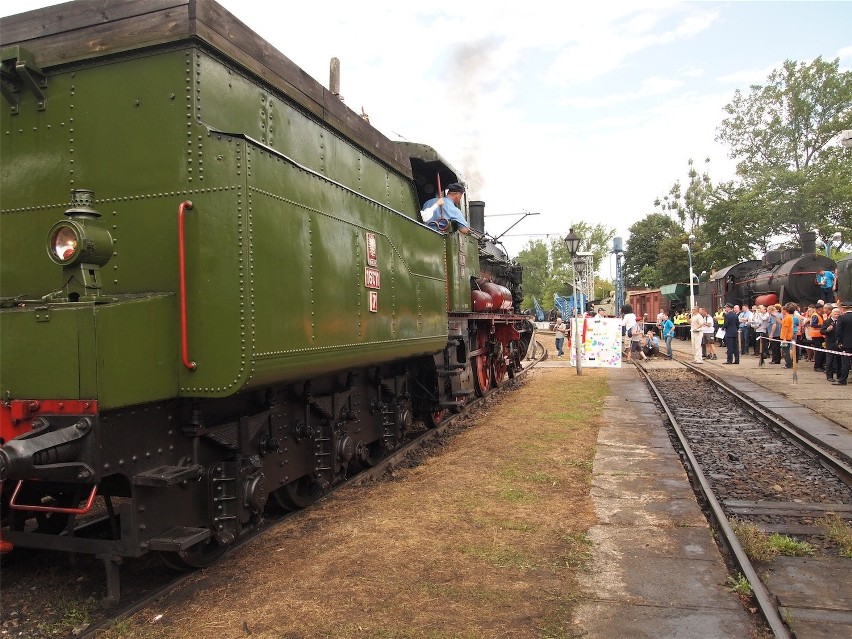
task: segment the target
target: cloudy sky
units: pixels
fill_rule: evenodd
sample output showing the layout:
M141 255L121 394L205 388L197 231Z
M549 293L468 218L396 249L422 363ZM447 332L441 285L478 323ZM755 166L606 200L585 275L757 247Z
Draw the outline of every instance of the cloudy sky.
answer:
M320 82L327 85L330 57L341 59L341 92L351 109L369 114L371 123L389 137L431 144L465 174L471 198L486 200L486 231L499 235L518 218L503 215L527 211L541 214L522 221L503 241L514 254L529 240L565 235L573 221L604 222L627 239L627 227L653 210L653 200L685 175L690 157L703 169L705 157L714 183L733 176L733 166L726 149L714 141L723 111L737 88L746 91L785 60L841 59L843 69L852 69L852 2L679 2L640 0L587 2L472 0L444 3L391 0L270 2L258 0L219 0L225 7ZM29 0L17 0L0 8L4 15L53 4Z

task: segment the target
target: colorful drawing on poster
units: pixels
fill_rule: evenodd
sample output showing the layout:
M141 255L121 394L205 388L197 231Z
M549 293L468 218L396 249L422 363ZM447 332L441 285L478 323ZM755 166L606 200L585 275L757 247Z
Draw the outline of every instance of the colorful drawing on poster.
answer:
M605 318L593 317L572 319L572 339L575 334L575 329L579 329L581 337L581 362L584 367L617 368L621 366L622 350L621 320L617 318ZM576 349L572 347L570 351L571 365L576 365Z

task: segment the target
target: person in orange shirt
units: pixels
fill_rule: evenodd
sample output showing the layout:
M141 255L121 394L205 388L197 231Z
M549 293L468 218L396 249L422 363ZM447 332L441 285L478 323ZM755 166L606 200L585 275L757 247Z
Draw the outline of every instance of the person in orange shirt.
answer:
M781 349L785 362L785 368L792 368L792 363L791 350L794 345L793 314L796 308L790 304L783 307L782 312L781 330L779 338L782 340Z

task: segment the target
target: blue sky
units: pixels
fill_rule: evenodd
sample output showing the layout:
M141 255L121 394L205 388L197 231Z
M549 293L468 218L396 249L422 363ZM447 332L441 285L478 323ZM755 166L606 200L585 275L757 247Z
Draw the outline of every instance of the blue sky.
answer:
M852 69L852 2L692 2L648 1L577 3L529 1L474 0L451 3L413 3L385 0L268 3L249 0L221 0L221 4L323 84L327 84L329 58L341 58L343 98L353 110L370 114L371 123L390 138L429 143L466 175L471 198L486 200L486 231L499 234L515 220L487 215L528 211L541 213L522 222L503 241L514 255L528 240L564 236L573 221L604 222L627 240L627 228L653 210L653 200L686 174L689 157L702 169L707 166L714 183L732 177L734 167L725 149L713 140L734 91L762 81L785 60L841 59L842 69ZM52 3L17 0L0 8L4 15Z

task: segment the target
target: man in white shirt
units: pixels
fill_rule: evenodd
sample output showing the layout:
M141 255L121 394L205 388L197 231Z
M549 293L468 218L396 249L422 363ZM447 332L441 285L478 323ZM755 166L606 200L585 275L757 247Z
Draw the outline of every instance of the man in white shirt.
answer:
M741 310L738 315L739 323L739 328L741 355L746 355L751 341L750 336L751 332L750 327L750 323L752 318L752 314L748 304L743 304Z
M703 363L702 351L702 347L704 324L704 318L699 311L699 307L696 306L692 308L691 323L691 343L693 351L693 363Z

